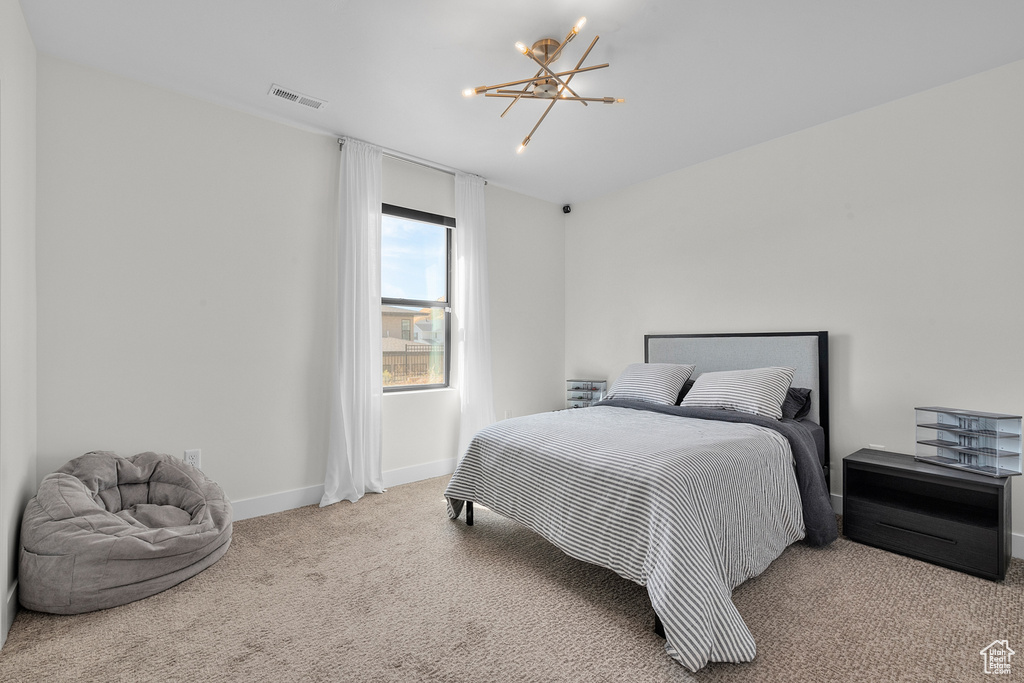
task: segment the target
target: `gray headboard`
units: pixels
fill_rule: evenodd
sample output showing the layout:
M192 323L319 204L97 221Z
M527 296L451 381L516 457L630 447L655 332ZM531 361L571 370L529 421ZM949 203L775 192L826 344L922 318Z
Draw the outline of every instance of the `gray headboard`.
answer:
M828 358L828 331L811 332L645 335L645 362L696 364L693 379L704 372L778 366L795 368L792 386L810 388L812 404L808 418L821 425L825 434L825 463L829 463Z

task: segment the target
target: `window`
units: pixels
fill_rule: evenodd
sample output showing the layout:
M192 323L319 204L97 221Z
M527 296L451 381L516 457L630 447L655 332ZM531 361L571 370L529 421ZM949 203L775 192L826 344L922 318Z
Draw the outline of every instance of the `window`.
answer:
M381 259L383 385L385 391L446 387L449 383L451 231L455 226L454 218L383 204L382 208Z

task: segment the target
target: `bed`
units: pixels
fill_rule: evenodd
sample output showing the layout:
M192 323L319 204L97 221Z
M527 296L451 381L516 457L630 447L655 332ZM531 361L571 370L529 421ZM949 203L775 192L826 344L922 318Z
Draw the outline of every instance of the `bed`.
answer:
M588 408L558 411L505 420L481 430L472 440L446 490L448 515L456 520L465 509L467 524L473 524L473 502L527 526L571 556L609 569L647 588L668 655L694 672L709 662L747 662L757 654L753 637L730 599L733 588L762 572L789 545L802 539L814 546L825 546L838 536L828 492L828 336L826 332L645 336L645 363L627 366L612 388L608 399ZM786 413L794 396L803 398L796 412Z

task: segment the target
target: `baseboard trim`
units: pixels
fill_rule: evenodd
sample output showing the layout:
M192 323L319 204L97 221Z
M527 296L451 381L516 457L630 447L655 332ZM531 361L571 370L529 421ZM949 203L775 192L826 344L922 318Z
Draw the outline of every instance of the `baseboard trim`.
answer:
M1015 558L1024 559L1024 534L1018 533L1011 533L1011 555ZM836 514L842 514L843 506L843 500L841 495L832 493L831 496L831 503Z
M240 520L262 516L310 505L319 505L324 493L324 484L313 486L245 499L232 501L233 519ZM385 488L397 486L453 473L457 464L457 459L454 458L385 471L383 475Z
M440 460L413 466L391 470L384 472L384 484L386 488L420 481L431 478L452 474L455 470L458 461L455 457L450 459Z
M324 484L313 486L235 501L231 501L233 516L235 521L262 516L319 503L323 497Z
M6 640L9 631L15 618L18 608L18 580L15 578L7 592L3 614L3 621L0 625L0 647L1 649Z

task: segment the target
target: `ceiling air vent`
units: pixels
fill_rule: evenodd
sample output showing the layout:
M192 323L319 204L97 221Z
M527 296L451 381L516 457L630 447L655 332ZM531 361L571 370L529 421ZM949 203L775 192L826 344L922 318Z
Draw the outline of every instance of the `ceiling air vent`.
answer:
M293 90L284 88L276 84L272 84L268 94L317 110L325 108L328 102L306 95L304 95Z

